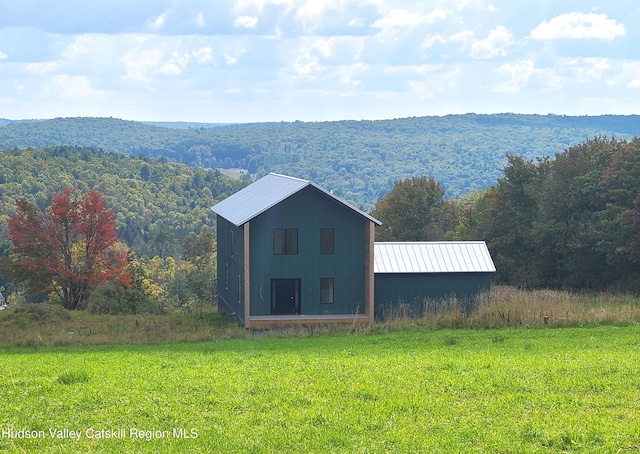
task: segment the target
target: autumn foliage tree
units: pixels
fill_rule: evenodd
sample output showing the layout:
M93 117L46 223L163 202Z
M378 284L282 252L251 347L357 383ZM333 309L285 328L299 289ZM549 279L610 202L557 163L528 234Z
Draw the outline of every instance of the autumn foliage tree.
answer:
M115 216L113 211L106 208L107 202L99 192L91 191L83 196L70 189L54 195L49 206L41 212L24 198L17 199L16 213L8 221L8 238L13 244L12 255L5 265L15 279L26 284L28 292L32 294L43 294L55 292L67 309L77 309L85 307L93 291L102 284L109 282L118 282L126 286L131 279L125 269L128 257L126 247L118 242L115 229Z

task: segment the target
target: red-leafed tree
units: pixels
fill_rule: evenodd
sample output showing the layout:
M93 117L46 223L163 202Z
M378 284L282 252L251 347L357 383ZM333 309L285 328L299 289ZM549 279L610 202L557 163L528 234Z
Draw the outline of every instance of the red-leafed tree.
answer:
M26 283L29 293L34 294L55 292L68 309L84 308L95 287L108 282L118 281L126 286L131 280L125 268L128 261L128 253L125 246L119 243L116 235L114 211L106 208L107 202L99 192L92 191L81 197L76 191L69 189L54 195L49 206L42 213L24 198L18 199L16 213L8 222L8 239L13 242L12 258L8 263L8 268L16 280Z

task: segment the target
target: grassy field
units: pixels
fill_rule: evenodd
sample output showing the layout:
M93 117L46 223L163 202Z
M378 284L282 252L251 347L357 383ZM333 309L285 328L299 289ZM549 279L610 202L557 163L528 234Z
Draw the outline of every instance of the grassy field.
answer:
M189 311L165 314L121 315L92 314L85 311L66 311L61 306L45 304L25 304L0 312L0 346L28 346L32 347L80 345L130 344L209 341L232 338L249 338L253 336L308 336L309 332L297 329L273 332L257 332L244 330L209 305L198 306ZM434 306L437 310L429 311L417 317L409 317L406 309L401 303L382 323L359 332L395 331L413 327L432 329L464 328L487 329L514 327L577 327L611 325L621 326L640 323L640 297L628 294L586 293L573 293L549 290L525 291L507 287L494 287L488 297L481 300L477 311L469 315L462 314L455 301L445 301ZM352 327L340 328L334 326L314 329L313 333L338 334L351 334Z
M210 306L206 308L189 312L178 312L166 314L119 315L93 314L86 311L67 311L58 305L42 304L25 304L0 313L0 346L28 346L32 347L78 345L135 344L205 341L235 337L248 337L249 333Z
M224 339L205 342L135 345L3 347L0 351L0 450L11 452L322 452L444 452L626 452L640 449L640 325L579 328L481 329L432 330L408 326L390 333L381 328L353 334Z

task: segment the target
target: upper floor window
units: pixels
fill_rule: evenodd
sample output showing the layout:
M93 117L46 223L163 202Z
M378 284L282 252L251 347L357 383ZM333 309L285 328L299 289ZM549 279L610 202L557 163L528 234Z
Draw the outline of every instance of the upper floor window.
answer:
M274 229L274 234L273 247L275 255L294 255L298 254L298 229Z
M321 254L334 254L334 228L321 228Z

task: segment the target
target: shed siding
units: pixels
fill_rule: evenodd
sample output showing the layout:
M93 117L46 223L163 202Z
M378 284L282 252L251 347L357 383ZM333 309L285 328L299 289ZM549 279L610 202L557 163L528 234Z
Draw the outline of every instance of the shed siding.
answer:
M218 298L218 309L238 318L245 324L244 297L244 282L245 276L244 261L244 226L237 227L222 217L217 215L217 276Z
M393 307L397 307L398 303L404 303L414 315L420 315L424 312L424 300L439 300L454 297L466 307L476 304L478 296L490 292L490 285L491 273L375 273L375 304L376 318L381 319Z
M365 278L364 259L365 255L364 232L368 228L370 221L342 204L337 203L328 195L312 186L308 186L252 219L250 232L251 316L262 316L271 315L271 279L300 279L300 310L303 315L341 314L365 313ZM273 255L273 229L298 229L298 253L294 255ZM320 278L334 278L334 304L320 304ZM321 232L323 228L334 228L334 254L321 254Z

